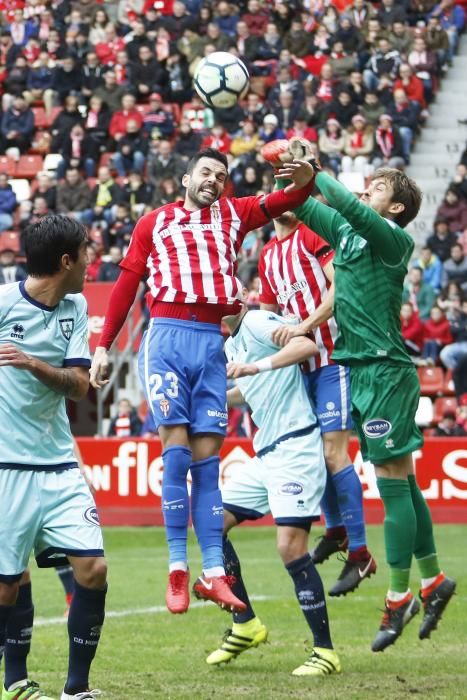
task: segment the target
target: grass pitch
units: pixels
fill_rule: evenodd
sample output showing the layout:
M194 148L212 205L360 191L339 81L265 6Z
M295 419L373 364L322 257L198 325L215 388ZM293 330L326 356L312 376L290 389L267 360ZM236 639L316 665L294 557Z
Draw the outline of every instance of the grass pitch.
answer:
M282 565L275 550L275 534L272 528L240 528L231 535L242 562L243 574L258 615L270 630L269 643L248 651L229 664L216 669L206 665L205 657L219 645L223 633L230 625L230 617L212 604L195 603L187 615L173 616L165 610L164 599L167 571L164 532L157 528L115 528L106 530L105 535L109 572L108 615L92 673L92 685L105 691L105 700L148 699L156 698L206 700L212 698L261 700L311 697L315 700L350 700L368 698L379 700L420 697L440 700L467 699L467 579L465 526L438 526L436 532L442 566L458 583L457 594L449 605L439 629L425 642L418 641L419 615L412 621L396 644L383 653L375 654L370 651L370 644L380 622L387 577L381 527L369 527L369 545L379 564L378 573L347 598L327 599L334 644L341 658L343 671L340 675L318 680L292 677L290 672L305 660L312 645L309 631L296 602L292 582ZM54 571L39 571L33 567L32 572L36 617L29 671L53 697L59 697L66 673L67 643L62 588ZM332 584L343 565L335 556L319 568L327 590ZM201 561L193 538L190 543L192 581L199 574ZM412 575L412 591L419 590L418 573L414 564Z

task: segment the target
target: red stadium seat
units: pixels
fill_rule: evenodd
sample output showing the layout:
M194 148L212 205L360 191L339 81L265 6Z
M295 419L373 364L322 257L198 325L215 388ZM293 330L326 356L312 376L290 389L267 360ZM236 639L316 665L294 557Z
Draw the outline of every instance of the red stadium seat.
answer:
M419 367L417 370L420 382L421 394L432 396L443 394L444 376L443 368L437 367Z
M168 104L164 104L164 109L171 113L173 117L175 123L177 124L180 122L181 114L181 108L179 104L177 103L166 103Z
M446 396L453 396L455 393L455 389L453 379L453 373L451 369L448 369L445 374L444 378L443 393Z
M34 122L36 129L42 130L47 129L50 125L50 123L43 107L31 107L34 115Z
M6 173L10 177L14 177L16 169L16 164L15 160L5 155L0 155L0 173Z
M113 168L111 160L114 154L112 153L103 153L100 158L99 163L99 167L103 167L106 166L110 168L111 169Z
M434 423L438 424L442 419L445 411L451 411L456 413L457 407L457 401L455 397L439 397L435 399L434 406Z
M42 171L43 167L43 156L36 154L38 155L25 155L21 156L17 164L16 169L15 177L20 178L31 179L35 178L38 172Z
M20 242L20 234L16 232L12 231L4 231L0 233L0 252L9 249L19 253L21 247Z
M49 125L51 125L56 118L61 112L63 109L63 107L59 106L52 108L51 116L49 121Z

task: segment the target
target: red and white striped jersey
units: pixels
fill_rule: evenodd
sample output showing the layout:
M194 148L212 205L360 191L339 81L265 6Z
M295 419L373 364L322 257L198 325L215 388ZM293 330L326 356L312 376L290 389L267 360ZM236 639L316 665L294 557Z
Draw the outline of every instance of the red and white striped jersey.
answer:
M321 303L330 285L323 270L327 263L332 261L334 254L328 243L301 222L297 229L284 239L280 240L274 238L264 246L259 262L259 274L261 282L260 302L268 304L278 304L284 316L291 315L303 320L309 317ZM310 371L332 363L330 358L337 333L335 318L331 318L314 331L315 340L318 346L319 354L309 360Z
M135 227L127 253L120 266L144 276L149 272L148 281L149 288L148 303L151 309L156 301L167 302L233 305L242 299L242 284L236 277L236 260L240 246L247 232L263 225L270 220L262 204L262 198L253 196L241 198L222 198L208 207L195 211L186 210L181 201L166 205L142 217Z

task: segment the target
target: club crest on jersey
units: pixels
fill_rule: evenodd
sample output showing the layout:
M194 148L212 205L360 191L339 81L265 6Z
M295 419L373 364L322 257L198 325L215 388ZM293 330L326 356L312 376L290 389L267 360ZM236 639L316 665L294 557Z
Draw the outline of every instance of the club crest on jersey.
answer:
M65 319L59 319L60 328L63 336L67 341L70 340L74 327L74 319L70 318Z
M169 412L170 406L170 405L169 401L165 398L164 398L160 400L160 408L165 418L167 418Z
M87 508L83 515L84 520L89 523L98 526L100 526L99 516L97 510L95 506L94 506Z
M10 337L23 340L24 338L24 326L18 323L15 323L12 328L12 333L11 331Z
M389 433L392 428L392 424L388 421L384 419L371 419L363 424L363 429L366 436L371 439L379 438L383 437Z

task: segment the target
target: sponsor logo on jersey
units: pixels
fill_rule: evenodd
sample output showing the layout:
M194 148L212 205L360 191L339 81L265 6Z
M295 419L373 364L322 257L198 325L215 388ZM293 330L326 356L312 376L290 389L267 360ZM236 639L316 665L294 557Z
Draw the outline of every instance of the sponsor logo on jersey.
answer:
M95 506L94 506L87 508L83 515L84 520L85 520L91 524L98 526L100 526L99 516L97 510Z
M328 418L335 418L340 416L341 412L340 411L336 409L331 409L333 410L328 410L324 412L318 414L318 416L320 420Z
M303 492L303 487L300 483L294 482L288 482L284 484L279 488L279 494L284 495L297 495Z
M229 418L228 417L227 412L223 412L216 410L208 409L207 414L209 417L213 417L223 419L225 420Z
M384 419L371 419L363 424L363 429L366 436L371 439L384 437L386 435L390 432L392 428L392 424L388 421Z
M18 323L15 323L12 328L12 333L11 331L10 337L23 340L24 338L24 326Z
M167 418L170 408L170 402L165 398L164 398L160 400L160 408L165 418Z
M70 318L64 319L59 319L60 328L63 336L67 341L70 340L74 327L74 319Z

